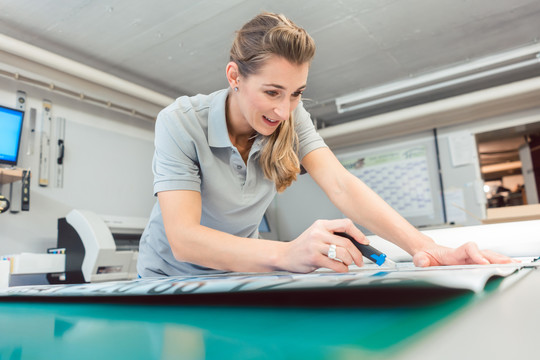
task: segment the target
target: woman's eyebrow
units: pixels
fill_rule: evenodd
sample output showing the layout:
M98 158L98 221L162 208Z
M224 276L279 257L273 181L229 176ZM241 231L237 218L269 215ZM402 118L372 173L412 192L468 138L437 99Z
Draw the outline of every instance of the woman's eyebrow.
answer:
M280 89L285 90L285 87L281 85L277 84L263 84L263 86L270 86ZM305 84L303 85L297 89L297 91L300 90L305 89L307 85Z

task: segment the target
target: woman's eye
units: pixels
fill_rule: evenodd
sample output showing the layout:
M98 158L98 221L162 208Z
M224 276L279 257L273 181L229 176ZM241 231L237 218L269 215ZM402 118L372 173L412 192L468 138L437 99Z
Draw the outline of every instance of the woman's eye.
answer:
M279 94L275 91L266 91L266 95L267 94L271 96L276 96Z
M302 95L304 93L302 92L296 92L291 95L294 97L298 97Z

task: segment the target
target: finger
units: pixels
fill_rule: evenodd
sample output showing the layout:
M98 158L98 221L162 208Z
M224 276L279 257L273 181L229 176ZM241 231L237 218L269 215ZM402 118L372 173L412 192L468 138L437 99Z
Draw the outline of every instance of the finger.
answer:
M321 236L324 243L329 244L333 244L345 248L349 253L352 258L352 261L358 266L363 266L363 257L361 253L352 242L348 239L338 235L334 235L335 232L353 233L355 235L349 235L361 244L369 244L369 242L363 233L355 227L353 222L349 219L335 219L333 220L320 220L316 222L316 226L325 230Z
M335 258L330 257L330 249L334 244L330 244L324 246L322 251L323 255L327 255L331 260L335 261L339 261L343 263L348 266L353 262L353 259L351 255L348 251L348 250L342 247L338 246L335 247Z
M334 271L342 273L344 272L348 272L349 269L348 266L341 262L333 260L324 255L322 255L320 261L318 262L318 266L330 269Z
M368 245L369 241L365 235L358 229L350 219L336 219L332 220L328 220L325 225L327 230L332 233L339 232L344 232L348 234L361 244Z
M335 244L329 244L328 247L328 249L326 253L326 256L332 260L341 262L337 255L337 248ZM323 252L322 251L323 255L325 254L324 250ZM324 246L323 247L324 249Z
M331 261L331 262L343 264L347 269L348 272L348 267L352 262L352 257L348 254L347 250L338 246L335 247L336 255L335 253L335 258L330 258L330 247L333 245L331 244L325 247L326 253L323 253L327 259ZM336 271L343 272L343 268L340 266L336 267L332 266L331 269ZM328 263L325 258L324 261L327 265ZM323 266L326 267L328 266Z
M476 243L470 242L462 246L471 263L478 264L490 264L490 261L483 256Z
M354 260L350 253L347 249L340 246L337 246L336 249L337 254L337 258L341 260L344 264L348 266L352 264Z
M350 228L345 231L343 232L345 232L351 236L358 242L365 245L369 245L369 241L367 237L355 226L351 222L352 226L351 225Z
M510 258L510 257L500 254L490 250L482 250L481 252L485 258L486 258L493 264L497 263L498 264L502 264L515 262L519 262L518 260Z
M437 265L437 263L432 263L432 259L427 253L422 251L415 254L413 258L413 262L416 267L428 267L433 265Z
M358 266L363 266L363 256L357 247L353 244L351 240L342 236L334 235L332 240L335 244L341 248L345 249L351 258L351 261L355 263Z
M361 253L352 242L351 240L342 236L335 235L333 231L327 230L328 228L341 229L341 226L348 222L353 223L346 219L337 219L340 221L334 222L333 220L319 221L319 224L323 225L322 231L320 231L318 236L320 237L324 246L320 247L319 251L323 254L327 255L328 253L329 246L333 244L339 247L346 249L349 255L341 255L348 257L344 259L348 265L352 264L353 262L358 266L363 266L363 257ZM360 232L362 236L364 235Z

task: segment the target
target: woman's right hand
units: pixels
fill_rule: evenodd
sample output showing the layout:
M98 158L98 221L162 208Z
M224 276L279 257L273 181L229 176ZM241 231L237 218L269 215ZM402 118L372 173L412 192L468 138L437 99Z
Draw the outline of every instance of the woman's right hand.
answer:
M288 271L302 273L308 273L322 267L331 269L337 272L348 272L348 266L354 263L358 266L363 266L363 256L350 240L341 236L333 234L336 232L344 232L350 235L357 241L362 244L368 245L369 241L365 236L354 224L350 219L336 219L334 220L318 220L305 231L296 239L288 243L282 256L281 260L282 262L281 267ZM330 259L327 255L331 244L336 245L336 256L337 260Z

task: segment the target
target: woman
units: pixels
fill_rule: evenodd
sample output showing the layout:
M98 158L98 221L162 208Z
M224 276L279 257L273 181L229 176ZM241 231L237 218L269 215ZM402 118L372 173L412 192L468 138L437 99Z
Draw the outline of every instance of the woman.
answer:
M309 115L300 102L307 80L310 62L315 52L314 42L306 32L282 15L264 13L255 17L238 31L232 47L226 73L230 88L207 95L180 98L160 112L156 124L155 152L153 164L155 192L158 199L141 240L138 267L140 276L154 276L200 274L217 271L263 272L277 270L296 272L309 272L322 267L345 273L351 264L363 265L362 255L350 241L333 233L346 232L362 244L369 242L353 223L361 224L380 236L393 242L411 254L417 266L478 263L511 262L510 258L488 251L481 251L472 242L454 250L440 246L414 228L362 182L343 167L316 132ZM288 243L258 239L258 226L265 211L277 192L284 191L296 178L302 168L306 170L340 210L351 219L318 220L297 238ZM330 245L335 245L338 260L328 258Z

